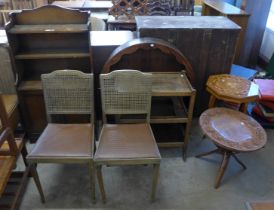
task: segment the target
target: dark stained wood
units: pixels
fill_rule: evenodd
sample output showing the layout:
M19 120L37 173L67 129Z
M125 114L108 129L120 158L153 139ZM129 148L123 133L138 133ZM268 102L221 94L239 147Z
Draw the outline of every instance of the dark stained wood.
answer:
M134 69L139 70L145 72L176 72L185 71L192 84L194 81L194 76L191 64L189 62L183 54L174 46L165 41L160 39L150 38L142 38L140 39L135 39L122 45L115 49L106 62L103 68L102 72L107 73L113 70L122 69Z
M241 52L244 42L244 38L249 18L250 14L228 3L224 2L221 0L203 0L203 2L202 7L203 5L202 14L204 16L214 16L221 15L227 17L231 20L235 22L237 24L242 28L239 38L236 51L234 63L239 63L241 54Z
M41 74L49 73L55 70L66 69L71 69L80 70L84 72L92 72L92 58L90 55L89 33L90 29L90 24L89 20L90 16L90 12L63 8L58 6L51 5L47 5L36 9L13 12L11 15L11 20L5 28L15 62L15 67L19 77L18 91L20 102L20 108L23 118L22 120L27 131L27 135L33 140L42 132L46 125L46 118L41 84L40 80Z
M19 92L20 108L22 115L22 119L24 124L24 128L26 132L30 138L31 142L35 142L36 140L47 125L47 121L45 112L45 108L44 101L42 93L42 88L39 90L33 90L33 86L32 85L32 90L18 90Z
M208 77L213 74L225 73L229 73L231 65L233 61L237 41L240 30L240 27L225 17L203 17L199 16L187 17L189 16L181 17L174 17L170 16L162 17L158 16L156 17L150 16L152 17L136 17L137 26L140 37L153 37L163 39L176 46L181 52L192 66L195 80L192 84L197 91L196 105L194 115L198 115L207 108L208 100L208 95L204 90L205 85ZM155 63L161 63L161 61L154 59Z
M107 20L107 26L108 30L125 30L136 31L136 22L134 18L132 19L128 19L127 17L123 16L122 16L117 19L115 17L111 16L109 16Z

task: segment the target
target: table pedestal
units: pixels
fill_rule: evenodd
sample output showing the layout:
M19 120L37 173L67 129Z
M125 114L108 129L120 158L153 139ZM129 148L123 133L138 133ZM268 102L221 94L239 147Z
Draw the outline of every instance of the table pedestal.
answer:
M207 152L200 154L196 156L198 158L206 156L212 154L217 153L222 155L222 161L217 175L215 181L215 185L213 186L217 189L219 187L224 174L229 162L231 156L242 166L245 171L246 167L244 163L240 161L238 157L237 158L236 153L228 150L222 149L224 148L217 147L217 149Z

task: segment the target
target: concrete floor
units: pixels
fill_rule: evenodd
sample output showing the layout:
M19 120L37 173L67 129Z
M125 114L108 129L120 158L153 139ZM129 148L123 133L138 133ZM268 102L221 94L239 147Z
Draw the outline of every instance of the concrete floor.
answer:
M187 162L182 162L180 149L161 149L162 160L160 170L160 177L159 181L156 201L150 204L149 197L151 186L152 168L148 166L132 167L111 167L103 168L103 173L105 181L105 186L108 200L106 204L101 203L98 186L96 185L97 204L92 204L90 197L88 173L88 167L76 165L63 165L41 164L38 166L38 170L46 199L46 203L42 204L34 184L33 179L29 182L20 210L66 209L75 210L97 209L122 210L140 209L152 210L156 209L165 210L173 210L177 209L186 210L246 210L245 202L253 200L269 200L274 198L274 130L267 130L268 138L268 142L265 148L252 153L240 154L239 158L249 167L244 171L232 158L225 174L221 187L217 190L213 187L216 174L219 166L220 156L216 155L212 155L202 159L195 158L194 156L199 153L214 148L214 145L207 139L201 142L201 132L195 120L194 122L190 142Z

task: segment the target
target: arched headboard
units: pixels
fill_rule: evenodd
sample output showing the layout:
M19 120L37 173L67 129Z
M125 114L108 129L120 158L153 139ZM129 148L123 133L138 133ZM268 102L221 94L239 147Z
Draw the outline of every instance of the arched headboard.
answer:
M191 65L184 55L174 46L167 42L163 40L154 38L139 38L128 42L120 46L114 50L106 62L102 70L102 73L106 73L110 72L114 70L123 69L134 69L139 70L145 72L176 72L185 71L192 85L194 84L194 77L193 70Z

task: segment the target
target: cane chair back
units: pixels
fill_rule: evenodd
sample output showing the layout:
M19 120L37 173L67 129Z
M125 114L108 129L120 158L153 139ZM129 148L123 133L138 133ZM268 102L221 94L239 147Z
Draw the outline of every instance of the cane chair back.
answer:
M101 97L102 101L103 121L106 124L106 115L112 115L135 114L146 114L146 122L149 122L150 116L151 102L152 80L152 75L148 73L144 73L136 70L117 70L107 74L101 74L100 77Z
M51 115L56 114L91 114L91 121L92 123L94 118L93 113L94 109L93 102L93 75L84 73L76 70L58 70L51 73L41 75L44 97L46 107L46 111L48 118L48 122L52 122Z
M13 68L13 63L12 59L13 59L10 53L10 49L8 45L9 44L1 44L0 47L0 54L1 58L0 67L0 75L6 75L0 77L0 92L4 94L14 94L16 93L15 86L15 80Z

